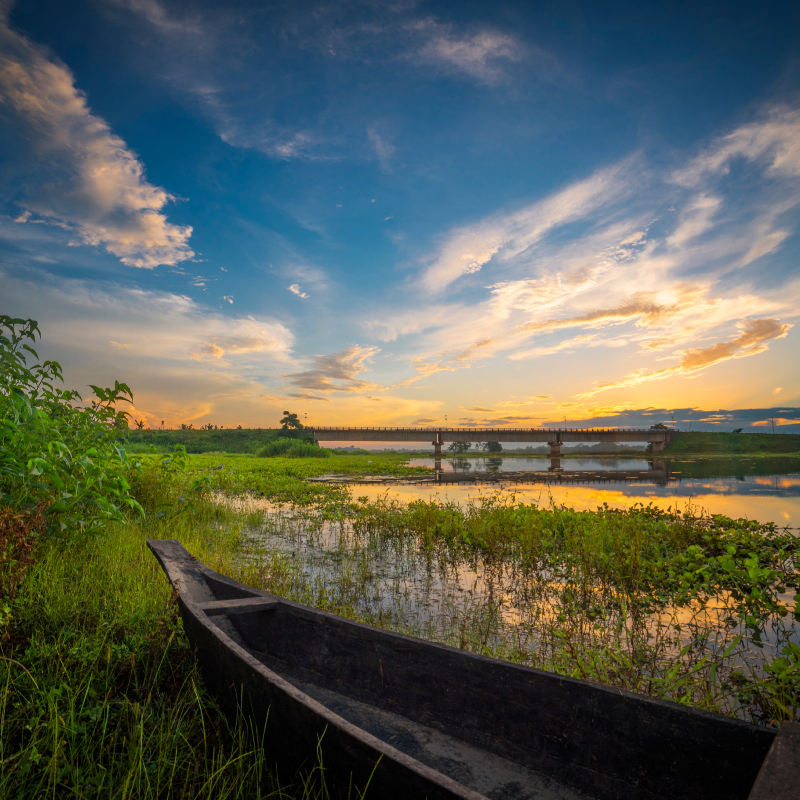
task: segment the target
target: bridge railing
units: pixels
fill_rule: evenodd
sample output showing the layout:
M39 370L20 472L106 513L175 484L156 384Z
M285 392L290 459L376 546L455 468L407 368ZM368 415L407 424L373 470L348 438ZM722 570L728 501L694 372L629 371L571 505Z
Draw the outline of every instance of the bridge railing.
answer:
M305 429L321 431L407 431L420 432L497 433L524 432L559 433L624 433L628 434L639 433L650 435L658 433L677 433L678 429L662 429L612 428L544 428L540 427L522 428L495 428L427 427L390 427L368 426L320 426L308 425Z

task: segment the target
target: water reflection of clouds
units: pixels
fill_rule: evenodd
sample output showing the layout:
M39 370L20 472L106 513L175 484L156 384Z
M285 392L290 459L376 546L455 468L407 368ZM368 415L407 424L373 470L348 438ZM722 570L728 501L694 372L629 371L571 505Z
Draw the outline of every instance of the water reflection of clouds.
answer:
M773 522L781 526L800 527L800 493L794 492L787 496L757 492L734 492L732 485L721 491L717 485L708 482L687 484L660 486L645 484L584 484L580 485L509 483L501 487L470 484L453 484L434 487L427 485L358 485L357 494L374 500L379 496L387 495L405 503L415 500L438 499L445 502L465 503L472 499L499 494L520 503L536 503L543 506L554 504L582 510L593 510L605 503L614 508L627 508L637 503L652 504L665 510L669 508L683 510L690 508L709 514L721 514L735 519L746 518L765 523Z

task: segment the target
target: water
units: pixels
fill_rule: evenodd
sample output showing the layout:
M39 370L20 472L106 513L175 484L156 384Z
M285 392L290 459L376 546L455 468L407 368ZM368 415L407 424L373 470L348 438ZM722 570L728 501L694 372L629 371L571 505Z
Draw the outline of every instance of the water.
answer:
M791 613L785 618L772 617L754 640L731 616L730 599L724 592L707 602L665 607L637 617L611 605L599 619L570 615L563 605L564 582L548 572L483 557L452 558L442 549L432 553L422 550L414 540L358 531L350 522L321 520L313 511L275 505L262 497L218 495L214 499L248 517L241 531L242 557L258 570L260 587L300 602L413 635L494 656L572 674L577 654L615 651L630 663L629 671L604 677L614 685L667 697L684 696L649 684L653 674L664 676L674 667L709 670L712 661L726 681L735 672L760 677L764 664L776 658L787 641L798 641L792 593L781 598ZM737 699L736 693L721 689L713 708L753 721L762 721L757 709ZM699 699L705 690L701 681L692 691ZM393 491L420 487L392 486ZM598 679L593 672L583 676ZM703 657L711 660L703 668Z
M242 555L260 574L258 585L292 599L406 633L483 653L674 699L683 696L684 689L670 684L667 675L692 674L690 694L699 703L707 690L716 698L707 707L754 721L767 722L772 714L730 688L732 680L762 680L765 666L778 656L787 642L799 642L793 590L780 597L789 614L768 618L757 634L744 628L730 597L724 592L703 602L664 606L642 614L631 614L608 598L599 584L590 590L605 610L598 618L565 606L565 583L550 572L482 556L449 556L442 547L433 553L422 549L414 539L359 532L350 520L328 521L309 510L276 505L260 497L219 495L216 500L248 516L242 531ZM516 502L556 503L580 509L651 502L663 508L692 506L698 511L800 528L800 459L720 459L572 458L553 463L549 458L494 456L442 460L437 471L434 459L413 459L411 465L432 467L429 475L414 478L329 476L332 481L349 483L352 496L375 500L382 495L405 502L421 498L465 502L483 494L513 495ZM588 658L600 665L585 673L574 670Z
M780 527L800 528L800 458L655 459L637 458L571 458L553 462L550 458L502 456L441 459L441 472L434 472L434 458L416 458L409 461L410 466L429 466L433 473L423 481L391 479L354 483L353 495L373 500L383 494L404 502L431 498L460 502L487 493L513 494L519 502L562 505L582 510L593 509L606 503L612 507L628 507L636 503L651 503L663 509L694 507L707 513L774 523Z

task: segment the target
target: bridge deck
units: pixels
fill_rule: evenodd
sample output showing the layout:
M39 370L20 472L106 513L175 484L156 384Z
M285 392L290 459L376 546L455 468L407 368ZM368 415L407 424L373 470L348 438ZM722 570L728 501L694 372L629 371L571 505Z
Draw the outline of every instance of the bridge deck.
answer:
M388 427L323 427L309 426L317 441L376 441L441 443L448 442L484 442L488 441L509 442L565 443L584 442L646 442L667 444L676 432L669 429L557 429L533 428L410 428Z

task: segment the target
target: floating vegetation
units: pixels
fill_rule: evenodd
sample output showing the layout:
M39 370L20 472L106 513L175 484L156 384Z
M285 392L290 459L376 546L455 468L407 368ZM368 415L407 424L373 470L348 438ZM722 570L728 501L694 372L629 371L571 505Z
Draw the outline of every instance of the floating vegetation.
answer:
M373 503L364 498L340 502L334 515L331 503L279 506L264 496L217 497L242 516L240 578L291 599L369 623L489 655L680 702L764 724L795 717L800 699L800 649L794 613L800 543L791 532L744 520L702 516L692 509L677 513L640 505L623 511L606 507L590 512L518 503L508 496L484 496L461 505L430 500L403 504L384 497Z

